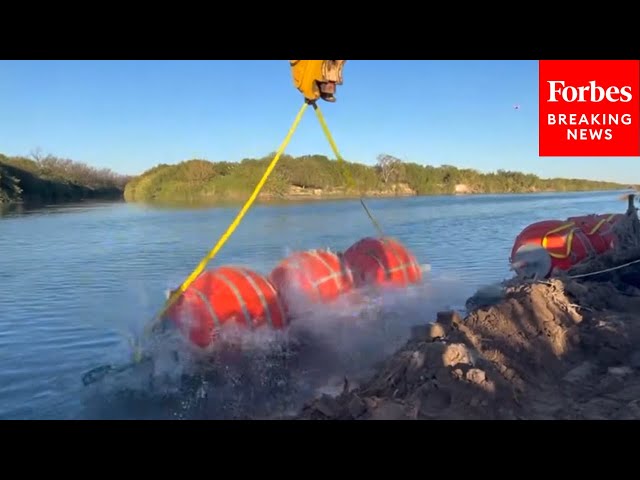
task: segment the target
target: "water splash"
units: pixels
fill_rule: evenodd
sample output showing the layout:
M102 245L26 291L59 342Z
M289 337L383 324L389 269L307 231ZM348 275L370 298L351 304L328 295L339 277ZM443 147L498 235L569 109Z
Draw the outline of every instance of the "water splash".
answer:
M307 402L321 393L338 394L342 389L346 378L352 387L368 377L376 365L398 349L408 339L412 325L431 323L439 310L455 308L468 297L469 287L454 277L435 278L432 274L421 284L405 289L390 289L380 292L367 292L356 302L348 295L330 305L305 304L305 315L298 318L285 331L225 329L215 347L206 352L193 350L176 330L170 330L155 338L150 346L153 360L139 369L122 375L107 386L103 385L101 394L111 397L109 416L116 418L168 418L186 419L277 418L294 414ZM306 301L299 299L298 307Z

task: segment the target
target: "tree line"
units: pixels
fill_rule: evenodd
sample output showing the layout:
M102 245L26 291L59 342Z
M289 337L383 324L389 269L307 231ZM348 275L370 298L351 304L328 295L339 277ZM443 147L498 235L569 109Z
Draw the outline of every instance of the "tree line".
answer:
M89 166L85 163L57 157L49 154L43 155L40 150L35 150L29 157L0 155L0 203L25 202L50 202L73 201L87 199L122 199L125 186L131 177L118 174L107 168L101 169Z
M200 159L184 161L174 165L160 164L135 177L121 175L109 169L92 167L84 163L41 153L37 149L28 157L11 157L0 154L0 203L26 201L55 202L88 199L124 199L131 202L212 203L227 201L241 201L247 198L265 171L274 154L259 158L247 158L237 162L212 162ZM350 197L360 195L382 196L451 194L458 193L514 193L552 191L578 191L620 189L628 186L610 182L560 178L544 179L532 174L502 170L486 173L471 169L461 169L450 165L432 166L403 161L393 155L381 154L373 166L352 162L340 162L322 155L307 155L296 157L284 154L263 189L261 199L321 198Z
M627 187L618 183L580 179L555 178L544 179L532 174L504 170L488 173L483 173L473 169L461 169L450 165L434 166L402 161L392 155L380 154L374 166L351 162L339 162L322 155L308 155L296 157L283 155L263 190L263 198L288 198L307 195L321 197L366 195L422 195L468 193L515 193L553 191L585 191L619 189ZM125 188L125 200L133 202L209 202L244 199L253 189L273 158L273 154L257 159L246 158L238 162L212 162L200 159L189 160L174 165L160 164L129 181Z

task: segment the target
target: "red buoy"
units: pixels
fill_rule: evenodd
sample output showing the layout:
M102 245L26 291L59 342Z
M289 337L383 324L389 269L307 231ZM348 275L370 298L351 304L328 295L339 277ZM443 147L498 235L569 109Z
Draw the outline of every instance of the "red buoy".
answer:
M232 326L249 329L263 328L282 329L285 325L285 315L274 286L263 276L249 269L225 266L201 274L181 296L168 311L167 315L178 327L183 334L196 346L206 348L211 346L222 329Z
M547 277L555 269L567 271L590 256L598 254L607 249L606 243L599 237L594 229L599 220L586 216L584 217L574 217L573 221L551 220L540 221L528 226L516 237L511 254L511 261L516 271L527 276Z
M353 280L351 272L337 254L324 250L308 250L294 253L280 262L271 273L269 279L277 290L283 302L285 310L290 313L295 310L294 304L302 299L309 302L318 303L328 303L334 301L343 294L351 290L353 285Z
M353 273L354 281L357 287L368 285L383 285L406 286L420 282L422 278L422 269L413 255L409 250L396 240L392 238L377 238L367 237L357 242L344 252L345 261Z

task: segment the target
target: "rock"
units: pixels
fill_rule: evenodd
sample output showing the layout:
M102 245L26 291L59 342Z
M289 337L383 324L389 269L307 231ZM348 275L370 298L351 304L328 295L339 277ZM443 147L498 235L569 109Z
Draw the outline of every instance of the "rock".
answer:
M367 410L367 407L364 401L357 396L353 396L353 397L349 402L347 407L350 415L354 418L357 418L365 414Z
M482 369L473 368L466 372L466 380L479 386L480 385L487 381L486 374Z
M446 337L447 333L444 326L437 322L433 323L430 327L429 336L431 340L433 340L442 339Z
M465 364L469 365L472 364L471 356L467 348L464 344L452 344L447 346L444 352L443 357L443 365L452 367L460 364Z
M563 380L569 383L579 383L583 381L591 375L594 371L594 366L590 362L586 361L571 370L564 376Z
M465 377L467 381L471 383L485 391L489 393L494 394L496 390L496 386L494 382L493 382L488 379L485 371L478 368L471 368L466 372Z

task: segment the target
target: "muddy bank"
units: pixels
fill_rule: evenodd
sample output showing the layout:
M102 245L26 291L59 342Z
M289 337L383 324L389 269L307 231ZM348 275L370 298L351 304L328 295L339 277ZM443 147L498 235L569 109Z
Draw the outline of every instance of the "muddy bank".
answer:
M324 396L308 404L297 418L304 419L640 419L640 262L621 269L593 274L640 258L636 232L640 231L635 211L626 227L629 234L615 251L580 266L560 277L539 282L515 280L506 283L498 298L478 303L464 319L454 312L441 312L436 319L425 319L425 324L414 327L412 338L380 367L377 373L356 388L351 388L347 380L343 392L336 397Z

